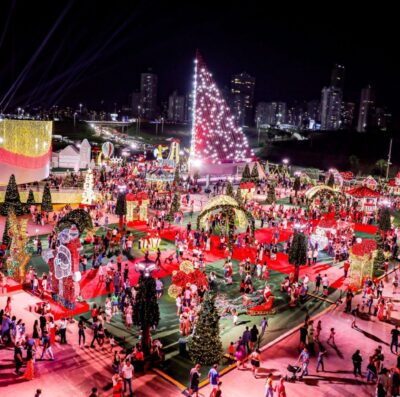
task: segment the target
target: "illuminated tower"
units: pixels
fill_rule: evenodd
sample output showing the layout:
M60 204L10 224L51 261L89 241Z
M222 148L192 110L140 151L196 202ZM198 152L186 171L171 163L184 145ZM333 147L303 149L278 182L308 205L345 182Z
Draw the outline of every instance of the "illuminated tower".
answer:
M206 65L201 56L197 54L195 62L195 69L193 95L192 136L190 159L190 164L193 168L202 165L225 164L236 164L252 161L255 157L241 128L237 126L236 122L232 114Z

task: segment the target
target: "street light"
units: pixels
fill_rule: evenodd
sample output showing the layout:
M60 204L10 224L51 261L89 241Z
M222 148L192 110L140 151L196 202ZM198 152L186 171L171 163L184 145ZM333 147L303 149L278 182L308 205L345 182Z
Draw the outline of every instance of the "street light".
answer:
M161 117L161 132L163 135L164 127L164 119L165 118Z
M258 138L258 147L260 144L260 126L259 128L260 121L260 117L257 117L257 122Z
M83 104L81 102L79 105L80 109L80 113L82 113L82 108Z
M76 126L76 117L77 113L75 111L73 118L74 116L74 129Z
M289 162L289 159L285 158L282 160L282 163L286 165L287 166Z

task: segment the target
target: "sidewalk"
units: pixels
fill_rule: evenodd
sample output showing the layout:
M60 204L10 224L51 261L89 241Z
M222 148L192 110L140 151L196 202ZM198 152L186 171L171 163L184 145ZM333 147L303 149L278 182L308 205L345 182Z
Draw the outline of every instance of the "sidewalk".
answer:
M320 340L328 352L325 358L325 372L316 373L316 357L312 357L309 367L309 376L295 383L285 382L287 397L327 397L356 395L366 397L375 396L375 386L366 383L365 379L355 378L352 373L353 369L351 357L356 350L360 348L363 359L362 370L365 375L369 356L373 354L376 347L381 344L385 357L384 366L388 368L395 366L397 357L390 352L390 332L393 327L391 324L378 321L375 317L365 320L357 319L357 329L351 329L351 315L344 313L344 303L322 315L318 320L322 320L322 328ZM222 382L222 396L237 397L249 396L262 397L266 394L264 388L266 378L269 372L273 373L276 385L281 376L286 376L288 363L294 365L298 357L299 332L298 331L262 352L262 361L259 379L255 379L250 371L251 366L246 370L233 370L221 378ZM399 308L400 294L398 293L393 300L395 306L392 315L392 321L399 322L400 316ZM326 344L332 326L336 331L336 347ZM385 288L383 296L393 298L391 282L385 282ZM209 396L211 386L207 386L200 391L205 396ZM357 295L353 300L353 306L361 302L361 295Z
M35 365L35 379L29 382L18 379L14 373L13 348L6 349L0 345L0 395L10 397L33 397L37 388L41 388L43 396L62 397L79 397L89 395L92 387L97 387L100 397L112 397L111 371L112 355L109 349L109 344L105 344L105 351L98 347L94 349L78 347L78 339L77 322L68 325L67 337L68 345L61 345L57 342L53 348L56 361L37 361ZM176 387L150 371L145 374L134 378L133 384L135 396L148 397L160 396L167 397L176 397L181 394ZM35 313L29 312L28 306L39 299L23 292L12 293L12 315L16 315L17 319L21 318L25 321L27 333L31 335L33 323L39 316ZM86 344L90 344L92 337L92 330L86 330ZM4 308L6 301L6 296L0 294L0 308ZM42 351L42 347L38 347L37 357Z

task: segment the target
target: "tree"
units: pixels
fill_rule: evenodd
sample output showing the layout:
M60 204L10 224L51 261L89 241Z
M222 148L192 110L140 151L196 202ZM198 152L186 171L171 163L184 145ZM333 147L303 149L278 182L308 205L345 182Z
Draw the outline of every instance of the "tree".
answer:
M353 173L354 175L358 174L358 173L360 169L360 165L358 157L354 155L350 155L349 157L349 161L350 169Z
M171 223L174 221L175 217L175 213L177 213L180 209L180 195L178 192L174 193L174 194L170 209L169 213L167 217L167 220Z
M252 169L250 178L253 183L257 184L259 180L259 175L257 163L255 163Z
M375 235L375 240L377 245L377 249L383 249L384 245L382 235L381 230L378 229Z
M271 182L269 185L268 191L267 194L267 203L270 204L274 203L276 200L275 187L273 183Z
M247 163L243 171L241 182L244 183L249 182L251 181L251 177L249 165Z
M293 186L293 188L295 192L295 193L296 198L299 190L300 190L301 186L300 176L296 175L295 178Z
M2 242L2 243L7 246L9 245L11 239L8 233L9 231L10 225L10 221L9 216L8 214L6 219L5 226L3 233Z
M220 337L219 322L220 317L215 307L214 296L210 293L206 293L203 300L193 336L188 345L190 358L195 363L199 363L203 365L211 365L220 361L223 355L222 344Z
M84 191L82 197L82 203L84 204L91 205L95 199L96 197L93 188L94 183L92 170L89 168L86 174L85 181L84 186L83 184Z
M147 276L142 272L140 276L138 284L135 288L137 292L133 310L133 323L141 329L142 333L142 345L145 353L148 353L150 345L150 329L153 327L157 327L160 319L160 314L156 292L156 283L153 277L149 275Z
M296 232L293 236L293 240L289 250L289 263L294 265L295 269L294 280L298 282L299 272L300 266L305 265L307 261L307 237L301 232Z
M6 216L11 209L18 216L23 214L23 207L21 202L19 193L18 188L14 174L12 174L9 179L5 195L4 205L1 207L2 215Z
M41 210L46 212L50 212L53 211L52 199L50 189L48 183L46 183L44 187L42 198Z
M32 189L30 189L29 192L27 200L26 205L29 207L36 204L34 197L34 195Z
M105 173L105 169L103 166L100 171L100 182L105 183L107 179L106 172Z
M127 211L126 197L125 192L119 192L117 199L116 207L115 212L116 215L119 215L119 231L122 232L123 230L123 221Z
M385 232L386 232L391 229L391 222L389 209L386 207L385 207L381 209L379 217L379 229Z
M181 178L180 177L179 169L177 166L175 170L174 181L175 185L179 185L180 183Z
M385 258L384 253L382 248L378 248L373 262L374 272L375 272L378 270L382 270L384 267Z
M232 183L228 181L226 188L225 194L228 196L235 198L234 197L234 193Z
M239 186L236 191L235 197L233 198L235 198L237 202L240 206L243 205L243 199L241 194L241 190Z
M387 165L387 161L383 159L379 159L375 164L375 167L381 176L385 176Z
M332 187L334 186L335 182L334 175L331 173L330 172L327 182L327 186Z

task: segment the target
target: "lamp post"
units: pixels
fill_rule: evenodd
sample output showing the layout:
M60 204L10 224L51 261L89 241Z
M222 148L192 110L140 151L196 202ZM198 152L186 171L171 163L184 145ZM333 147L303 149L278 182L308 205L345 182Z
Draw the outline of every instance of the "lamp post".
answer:
M257 117L257 123L258 139L258 147L260 144L260 125L259 127L260 121L260 117Z
M163 135L164 127L164 117L161 117L161 132Z
M77 113L75 111L73 116L74 118L74 129L76 126L76 117Z

